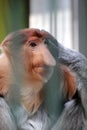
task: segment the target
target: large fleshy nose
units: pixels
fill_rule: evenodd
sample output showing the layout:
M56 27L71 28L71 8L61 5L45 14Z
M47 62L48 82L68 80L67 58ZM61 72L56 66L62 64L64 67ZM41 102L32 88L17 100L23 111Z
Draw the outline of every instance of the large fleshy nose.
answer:
M49 66L55 66L56 65L56 61L54 57L53 57L51 53L45 45L41 45L40 48L41 55L43 56L44 63Z

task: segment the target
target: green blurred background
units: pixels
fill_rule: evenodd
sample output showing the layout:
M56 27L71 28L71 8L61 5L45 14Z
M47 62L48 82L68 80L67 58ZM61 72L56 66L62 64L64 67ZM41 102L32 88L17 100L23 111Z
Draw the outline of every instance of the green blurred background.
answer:
M29 12L29 0L0 0L0 42L2 41L7 34L16 30L24 28L27 28L29 24L28 22Z

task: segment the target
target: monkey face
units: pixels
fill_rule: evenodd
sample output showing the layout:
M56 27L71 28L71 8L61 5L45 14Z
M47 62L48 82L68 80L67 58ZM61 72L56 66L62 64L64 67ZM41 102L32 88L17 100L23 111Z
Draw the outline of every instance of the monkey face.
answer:
M45 42L44 39L40 38L36 36L31 36L26 43L23 48L25 50L21 52L25 52L25 54L23 54L24 58L25 60L26 58L25 62L26 65L24 66L26 66L28 71L31 72L32 77L31 75L31 77L32 79L41 80L45 82L47 82L51 75L52 75L53 69L53 68L56 64L56 62L54 58L50 52L48 48L48 46ZM27 63L28 61L28 64L26 64Z
M47 32L41 33L43 32L37 29L23 29L25 30L20 30L9 35L6 38L3 42L2 44L3 48L7 55L11 57L10 62L12 58L12 61L15 63L21 63L22 67L22 68L28 76L29 80L37 81L45 82L48 81L48 80L52 74L53 70L53 68L56 64L56 60L55 59L54 54L52 54L52 53L49 48L51 48L48 46L52 46L48 43L48 40L46 43L47 36Z

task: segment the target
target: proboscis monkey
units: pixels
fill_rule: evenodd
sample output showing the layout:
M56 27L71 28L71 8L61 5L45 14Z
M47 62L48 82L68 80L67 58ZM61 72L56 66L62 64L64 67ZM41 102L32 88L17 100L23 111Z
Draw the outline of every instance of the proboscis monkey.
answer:
M82 55L76 52L62 47L56 40L52 35L45 31L36 29L23 29L25 30L20 30L11 34L6 37L2 43L3 52L0 57L0 90L1 98L7 107L7 113L3 108L2 104L3 115L5 115L5 111L9 117L9 119L3 118L2 113L0 113L1 122L0 124L2 130L4 125L5 126L4 130L9 130L13 129L22 130L75 130L86 130L86 91L86 66L87 62L86 58ZM12 122L8 125L10 120ZM6 119L6 125L4 124Z

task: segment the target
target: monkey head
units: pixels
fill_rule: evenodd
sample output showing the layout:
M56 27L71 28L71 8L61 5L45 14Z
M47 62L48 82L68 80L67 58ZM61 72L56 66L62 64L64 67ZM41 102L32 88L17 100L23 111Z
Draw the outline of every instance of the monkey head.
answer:
M11 35L8 35L2 43L2 47L7 56L13 64L16 63L21 63L20 65L27 75L27 79L32 82L32 81L35 82L39 81L43 82L47 82L51 75L52 75L53 69L53 68L56 64L56 60L55 56L56 58L58 54L57 48L55 51L53 45L51 45L53 41L49 40L54 38L47 32L42 30L41 31L38 29L23 29L10 34ZM50 41L52 42L49 42Z

